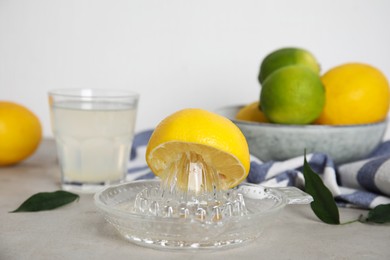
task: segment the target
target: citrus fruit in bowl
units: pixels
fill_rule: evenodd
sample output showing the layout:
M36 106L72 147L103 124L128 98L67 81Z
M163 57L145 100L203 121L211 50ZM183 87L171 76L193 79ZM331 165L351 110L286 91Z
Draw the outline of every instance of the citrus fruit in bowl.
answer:
M244 106L238 111L236 115L236 119L240 120L258 122L269 122L269 121L262 111L260 109L260 105L259 101L254 101L256 102L252 102L249 104Z
M265 162L270 160L277 161L281 161L304 155L304 152L308 153L315 152L324 153L330 156L336 164L340 164L361 159L370 154L382 141L387 128L387 119L374 123L347 125L322 125L316 124L300 125L296 125L256 122L236 119L236 113L246 105L234 105L220 108L216 110L216 112L230 119L241 129L247 140L250 153Z
M298 65L305 66L309 69L315 73L319 74L320 70L320 66L317 61L314 55L306 49L293 47L287 47L275 50L270 53L262 60L258 77L259 83L262 85L265 80L274 72L283 67L293 65Z
M323 85L319 76L306 66L298 65L282 67L270 75L263 83L260 95L260 105L261 110L271 122L285 124L307 124L313 122L322 112L325 102L325 90Z
M326 90L326 102L323 110L316 123L320 124L331 125L360 124L374 123L385 120L389 110L390 94L389 83L383 73L378 69L369 64L359 63L345 63L328 70L321 78Z

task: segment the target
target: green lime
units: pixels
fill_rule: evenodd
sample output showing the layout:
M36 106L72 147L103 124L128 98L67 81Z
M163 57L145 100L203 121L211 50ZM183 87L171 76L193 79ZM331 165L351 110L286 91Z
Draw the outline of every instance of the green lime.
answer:
M299 65L292 65L280 69L271 74L264 82L262 87L260 96L261 110L271 122L283 124L309 124L319 117L325 104L325 90L319 75L305 66Z
M291 65L305 65L319 75L320 67L315 57L308 51L304 49L298 48L283 48L272 52L265 57L262 62L260 67L260 71L258 77L260 84L263 84L264 80L271 74L275 71L283 67Z

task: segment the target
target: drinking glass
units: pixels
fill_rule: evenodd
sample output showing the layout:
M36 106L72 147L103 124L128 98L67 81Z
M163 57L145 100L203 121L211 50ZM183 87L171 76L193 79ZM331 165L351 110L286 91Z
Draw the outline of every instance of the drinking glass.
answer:
M48 91L52 128L56 143L57 151L61 173L61 189L71 191L93 193L105 186L121 182L125 180L132 141L134 133L139 95L133 91L93 89L60 89Z

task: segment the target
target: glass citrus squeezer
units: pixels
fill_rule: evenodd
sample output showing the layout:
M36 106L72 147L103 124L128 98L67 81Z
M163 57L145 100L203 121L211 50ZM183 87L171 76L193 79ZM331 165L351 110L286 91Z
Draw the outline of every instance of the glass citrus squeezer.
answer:
M312 201L312 197L295 187L269 188L247 183L243 183L232 189L226 189L219 174L205 163L201 155L189 151L180 160L173 164L158 178L151 180L140 180L109 187L95 194L95 204L101 211L108 222L112 224L125 239L139 245L161 249L188 249L192 250L225 248L240 245L258 238L264 229L287 204L307 204Z

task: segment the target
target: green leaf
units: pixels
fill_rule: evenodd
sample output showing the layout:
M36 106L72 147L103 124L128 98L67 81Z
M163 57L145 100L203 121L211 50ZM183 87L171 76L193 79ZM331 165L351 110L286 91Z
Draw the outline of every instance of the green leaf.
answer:
M312 196L314 200L311 204L312 209L315 214L319 219L328 224L340 224L339 212L337 206L335 202L332 194L329 190L323 183L319 175L312 170L306 159L306 151L304 157L304 162L303 173L305 180L305 191Z
M385 223L390 222L390 204L382 204L384 205L379 205L369 211L366 220L368 222L381 223Z
M79 198L79 195L64 191L61 190L53 192L43 192L35 194L30 197L25 201L15 210L9 213L20 212L33 212L47 210L51 210L65 205L70 203Z

